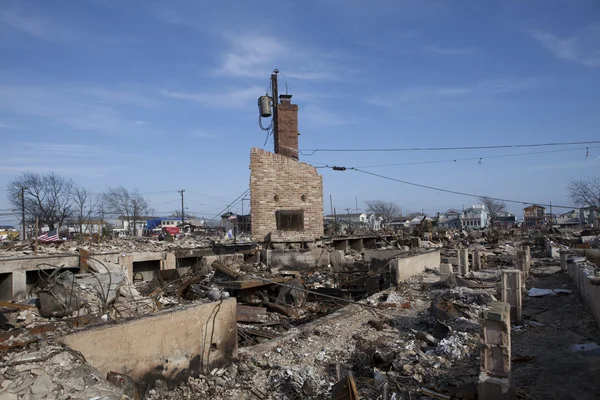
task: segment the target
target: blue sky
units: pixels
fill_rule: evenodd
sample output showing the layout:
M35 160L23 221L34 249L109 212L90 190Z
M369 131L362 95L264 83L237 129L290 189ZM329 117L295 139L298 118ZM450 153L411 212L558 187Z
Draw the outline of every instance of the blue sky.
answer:
M256 98L266 92L271 71L277 67L300 109L300 149L385 148L498 145L600 140L600 4L595 0L461 1L399 0L318 0L265 2L243 1L61 0L57 1L0 0L0 135L3 144L0 162L0 209L8 207L3 186L22 171L55 171L96 192L117 184L144 192L160 214L179 207L177 189L185 188L189 210L210 217L249 187L249 148L263 146L265 134L258 128ZM569 179L600 175L600 146L579 146L567 151L501 158L485 157L555 150L551 148L372 153L320 152L300 158L305 162L353 166L367 166L482 157L478 160L364 168L377 174L453 190L518 200L569 205L565 190ZM342 172L320 169L324 177L325 211L329 212L329 194L338 212L375 199L395 201L407 211L435 212L474 204L475 199L412 187L351 171ZM12 222L0 216L0 223Z

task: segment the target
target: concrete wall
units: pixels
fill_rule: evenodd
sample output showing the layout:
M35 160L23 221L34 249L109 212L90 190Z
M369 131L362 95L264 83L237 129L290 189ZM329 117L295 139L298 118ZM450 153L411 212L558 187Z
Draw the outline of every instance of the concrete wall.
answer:
M236 300L232 297L219 302L192 306L170 312L162 312L111 324L93 327L67 335L61 339L63 343L83 354L89 363L105 375L110 371L123 373L151 384L157 377L166 380L170 385L201 373L207 373L213 368L224 366L237 356Z
M583 268L579 264L571 263L568 266L568 271L570 275L575 282L585 305L590 309L599 327L600 327L600 286L592 284L590 279L587 276Z
M370 263L373 268L377 268L385 266L390 260L398 257L402 255L408 253L404 250L396 249L390 249L388 250L364 250L363 256L363 260L368 263Z
M392 281L397 284L423 272L424 272L425 268L430 268L439 269L441 257L440 256L440 250L434 250L423 254L422 254L398 258L391 262L392 277Z
M313 240L323 235L323 192L322 177L313 166L293 160L280 154L271 153L261 149L252 148L250 158L250 201L252 224L252 236L257 242L274 241L302 241ZM277 231L276 214L277 210L304 210L304 229L300 231Z

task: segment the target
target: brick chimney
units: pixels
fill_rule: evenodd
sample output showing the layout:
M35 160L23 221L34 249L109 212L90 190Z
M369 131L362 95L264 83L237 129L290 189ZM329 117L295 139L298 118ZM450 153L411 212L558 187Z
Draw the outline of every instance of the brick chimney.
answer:
M275 153L277 153L293 159L298 160L298 138L299 134L298 129L298 105L290 103L292 95L279 95L280 100L277 111L277 128L274 134Z

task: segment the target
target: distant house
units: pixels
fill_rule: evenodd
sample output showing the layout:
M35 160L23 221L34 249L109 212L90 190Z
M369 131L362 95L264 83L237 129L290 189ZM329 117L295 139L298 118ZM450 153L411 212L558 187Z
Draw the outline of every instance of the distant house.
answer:
M424 218L425 220L425 222L433 223L433 219L427 216L423 215L418 215L411 219L409 223L409 227L414 228L420 226L423 221Z
M65 226L69 227L68 228L70 233L81 234L95 234L101 231L102 227L106 227L109 223L107 221L100 219L87 219L85 220L67 220Z
M524 208L524 227L532 227L541 226L545 224L546 218L545 207L540 206L535 204Z
M410 220L402 218L398 218L394 219L388 223L387 222L387 227L389 227L393 229L400 229L405 227L409 227Z
M463 211L462 220L462 224L463 228L468 229L479 229L486 228L488 225L489 214L487 210L484 205L474 205L469 208Z
M136 234L140 237L146 229L148 220L155 220L159 218L152 216L139 216L135 218L135 225L132 217L120 216L115 220L115 229L118 231L124 231L131 235Z
M453 229L460 229L462 226L461 215L462 217L462 211L451 209L443 213L440 213L438 217L437 226L442 228Z

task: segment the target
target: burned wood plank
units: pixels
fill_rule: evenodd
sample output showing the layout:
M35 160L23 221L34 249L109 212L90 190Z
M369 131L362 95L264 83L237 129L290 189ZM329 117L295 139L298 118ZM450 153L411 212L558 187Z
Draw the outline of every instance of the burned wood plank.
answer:
M8 302L6 301L0 301L0 307L5 308L17 309L24 310L28 310L37 309L37 307L33 305L26 305Z
M295 318L299 317L298 316L297 312L294 310L278 304L269 302L267 301L263 301L262 304L268 309L276 312L288 317Z
M237 322L264 322L267 315L267 309L263 307L250 306L242 305L237 305L236 310Z
M238 331L240 331L247 335L250 335L271 339L275 338L279 336L279 334L261 330L257 329L247 328L238 328Z
M241 275L240 273L228 267L221 261L220 260L216 260L210 265L216 270L221 272L230 277L236 279L240 277Z
M333 386L331 400L360 400L354 379L351 373L349 371L346 378L341 380Z

